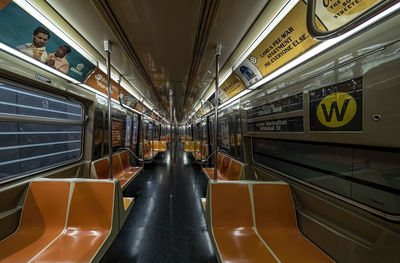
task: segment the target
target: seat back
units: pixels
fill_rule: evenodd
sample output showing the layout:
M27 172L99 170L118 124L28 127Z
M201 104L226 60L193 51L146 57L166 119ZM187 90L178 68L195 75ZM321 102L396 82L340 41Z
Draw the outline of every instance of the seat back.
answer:
M112 156L113 174L116 175L123 171L123 167L120 159L119 154L115 154Z
M184 143L184 151L189 151L189 143L190 142L186 141Z
M113 214L114 194L114 182L103 181L95 182L91 181L89 182L76 182L75 185L71 201L68 222L67 227L72 228L100 230L110 230L111 228Z
M65 181L32 181L30 185L24 204L22 212L19 230L20 231L27 227L44 228L52 227L56 228L63 229L65 225L68 202L68 198L70 190L70 183Z
M195 147L195 141L191 141L190 144L190 152L193 152Z
M0 244L0 261L11 262L27 262L38 253L48 244L60 235L64 229L66 221L70 188L70 182L64 181L50 181L45 180L41 181L32 181L29 186L25 199L19 226L16 232L3 240Z
M243 164L237 161L233 160L232 159L230 166L229 172L227 178L229 180L239 180L242 172L243 166Z
M157 145L156 150L158 151L162 151L161 141L156 141L156 147Z
M271 183L267 184L253 184L254 207L256 220L258 228L266 227L271 229L276 228L297 228L295 210L289 185L281 183Z
M108 179L109 177L109 165L108 158L102 158L104 159L97 160L93 162L93 165L95 169L97 176L98 179Z
M222 163L223 158L224 156L220 153L218 153L217 162L217 170L220 171Z
M222 176L227 177L228 175L231 162L231 158L226 156L224 156L223 159L222 164L219 171L220 172Z
M164 151L168 150L167 149L166 141L160 141L161 149Z
M127 151L124 151L119 153L121 161L123 168L124 169L126 169L130 167L129 154Z
M206 144L205 143L202 147L202 153L201 153L203 157L207 157L207 151L208 145Z
M252 210L251 205L248 184L214 183L210 184L211 191L211 216L213 228L222 227L230 228L249 227L253 227Z
M196 152L200 151L201 147L201 141L196 141L195 143L195 147L194 151Z

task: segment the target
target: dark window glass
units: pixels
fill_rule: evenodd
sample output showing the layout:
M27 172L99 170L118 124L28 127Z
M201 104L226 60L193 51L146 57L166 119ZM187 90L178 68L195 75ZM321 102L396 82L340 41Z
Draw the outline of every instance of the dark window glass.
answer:
M42 117L56 119L60 122L67 120L75 120L80 121L83 117L83 110L80 104L23 89L0 83L0 114L15 114L27 119L22 122L0 122L0 181L4 181L30 174L64 164L79 160L82 153L82 125L60 124L55 124L35 123L35 117ZM8 115L3 115L6 119Z
M9 85L0 83L0 113L17 114L17 115L28 116L43 117L63 119L78 120L82 120L82 106L79 104L45 95Z
M371 207L392 214L400 214L400 151L391 149L329 144L263 139L253 138L253 156L255 161L267 167L304 181L313 184Z

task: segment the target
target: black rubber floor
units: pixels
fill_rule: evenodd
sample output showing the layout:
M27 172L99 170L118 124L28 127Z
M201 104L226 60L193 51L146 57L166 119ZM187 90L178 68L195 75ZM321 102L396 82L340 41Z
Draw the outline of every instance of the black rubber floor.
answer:
M178 143L176 152L175 164L170 165L170 153L168 152L154 160L152 164L145 166L144 172L135 179L128 191L136 200L133 208L122 229L103 258L100 262L142 262L147 263L158 262L217 262L207 230L201 206L200 198L205 196L207 182L198 166L191 163L192 159L190 155L184 152L182 144Z

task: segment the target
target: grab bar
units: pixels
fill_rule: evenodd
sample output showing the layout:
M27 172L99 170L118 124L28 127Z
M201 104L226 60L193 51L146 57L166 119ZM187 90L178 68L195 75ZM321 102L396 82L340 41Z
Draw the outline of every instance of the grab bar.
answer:
M144 163L144 160L140 158L137 156L136 155L130 148L126 147L120 147L119 150L127 150L140 162Z
M393 5L398 1L394 0L386 0L379 3L362 14L353 20L338 28L330 31L322 31L318 29L315 22L315 18L316 0L307 0L307 15L306 20L307 28L309 33L314 39L321 40L326 40L337 37L341 35L346 33L352 29L365 22L369 19L374 16Z

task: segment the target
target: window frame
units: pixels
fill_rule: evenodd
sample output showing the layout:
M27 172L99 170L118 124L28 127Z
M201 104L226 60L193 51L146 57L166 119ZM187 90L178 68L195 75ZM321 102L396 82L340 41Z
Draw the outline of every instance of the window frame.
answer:
M0 180L0 185L4 184L34 175L70 164L76 163L81 161L84 155L85 151L84 143L85 139L85 120L87 119L85 105L81 102L59 94L47 91L42 88L12 80L6 79L0 76L0 83L14 87L23 89L38 95L48 96L52 98L75 103L81 105L81 120L64 120L57 118L55 118L32 116L25 115L27 116L5 113L0 113L0 123L8 122L21 123L41 124L60 125L81 125L81 144L80 142L81 152L79 158L75 160L58 163L53 165L47 166L38 170L9 178L4 180Z

